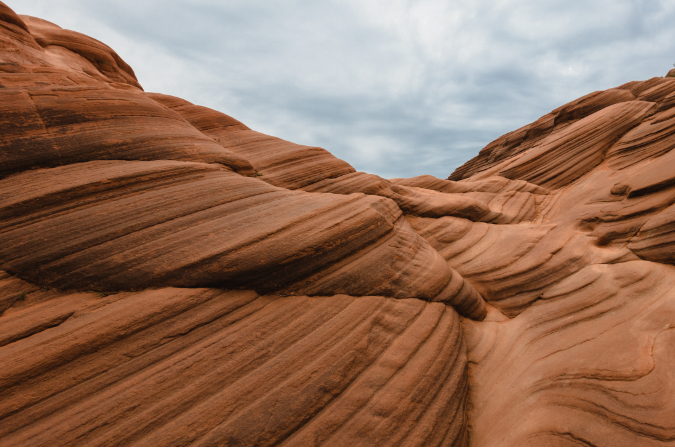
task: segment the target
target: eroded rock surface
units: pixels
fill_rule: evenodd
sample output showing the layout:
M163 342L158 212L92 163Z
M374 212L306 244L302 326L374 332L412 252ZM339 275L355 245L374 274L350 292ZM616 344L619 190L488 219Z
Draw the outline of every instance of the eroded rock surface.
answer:
M464 323L468 340L471 366L471 441L477 445L507 445L572 446L598 445L621 446L670 445L675 443L675 403L672 398L675 385L675 302L672 298L675 284L675 267L640 260L613 264L590 265L546 291L538 302L513 319L500 322Z
M0 298L15 297L12 308L0 316L0 389L0 445L133 445L172 446L189 444L210 446L293 445L442 445L466 443L465 400L467 392L466 349L458 316L449 306L420 300L336 295L331 297L261 296L252 291L227 291L199 288L167 288L109 295L99 293L46 291L0 272Z
M300 145L256 132L229 115L168 95L144 92L131 69L113 49L89 37L36 18L20 16L0 2L0 406L1 445L624 445L674 445L675 282L675 77L655 78L584 96L491 143L446 180L428 176L390 180L356 170L324 149Z

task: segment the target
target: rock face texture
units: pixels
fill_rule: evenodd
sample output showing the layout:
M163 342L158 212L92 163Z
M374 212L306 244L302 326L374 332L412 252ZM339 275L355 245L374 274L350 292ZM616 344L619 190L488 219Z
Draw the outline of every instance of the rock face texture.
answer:
M104 43L37 18L20 16L0 2L0 424L0 445L41 445L675 445L675 139L675 77L656 78L586 95L491 143L446 180L428 176L390 180L358 171L322 148L303 146L256 132L235 118L172 96L144 92L129 65Z
M261 296L252 291L228 291L200 288L167 288L109 295L47 291L2 273L2 297L7 300L7 290L23 295L11 314L0 316L2 326L0 386L4 392L0 401L0 444L5 445L245 445L412 445L466 443L465 406L467 391L466 348L457 314L448 306L419 300L337 295L331 297Z

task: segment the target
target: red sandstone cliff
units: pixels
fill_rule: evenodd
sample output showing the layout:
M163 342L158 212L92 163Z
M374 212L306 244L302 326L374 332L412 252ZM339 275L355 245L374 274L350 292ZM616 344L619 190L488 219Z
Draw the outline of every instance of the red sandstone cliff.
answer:
M131 68L104 43L36 18L19 16L0 2L0 404L0 445L499 445L550 444L642 445L675 443L675 231L675 78L654 78L587 95L492 143L446 180L426 176L392 181L357 171L324 149L299 145L253 131L232 117L178 98L142 90Z

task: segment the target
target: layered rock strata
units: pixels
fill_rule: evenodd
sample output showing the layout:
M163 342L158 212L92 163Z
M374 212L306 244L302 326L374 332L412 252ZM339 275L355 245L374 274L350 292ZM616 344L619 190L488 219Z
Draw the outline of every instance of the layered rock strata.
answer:
M0 358L4 367L0 373L0 422L0 442L4 445L209 445L443 445L466 442L465 399L467 392L466 350L457 313L445 305L417 300L337 295L331 297L261 296L252 291L229 291L199 288L167 288L109 295L90 292L64 292L45 290L0 272L0 296L7 301L9 290L16 298L11 310L1 316Z
M390 180L358 171L322 148L299 145L256 132L235 118L172 96L144 92L129 65L104 43L37 18L19 16L0 2L0 338L0 442L4 445L608 445L673 445L673 393L675 251L675 155L675 78L653 78L584 96L491 143L446 180L428 176Z

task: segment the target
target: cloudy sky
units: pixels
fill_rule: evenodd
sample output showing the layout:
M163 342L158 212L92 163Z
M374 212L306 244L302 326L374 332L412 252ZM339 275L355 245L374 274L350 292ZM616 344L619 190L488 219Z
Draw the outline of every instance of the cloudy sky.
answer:
M172 0L5 0L17 13L36 16L96 38L111 46L133 67L144 89L174 95L234 116L253 129L298 143L324 147L358 169L388 177L410 177L426 173L444 178L492 140L531 121L565 103L590 92L617 86L625 82L665 75L675 61L675 2L654 0L530 1L343 0L339 1Z

